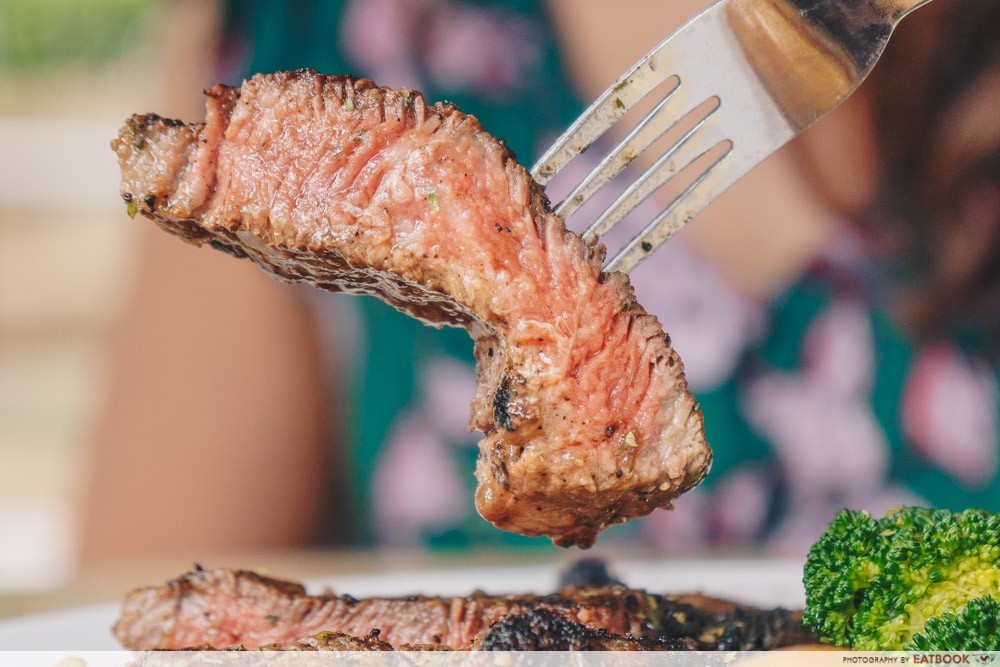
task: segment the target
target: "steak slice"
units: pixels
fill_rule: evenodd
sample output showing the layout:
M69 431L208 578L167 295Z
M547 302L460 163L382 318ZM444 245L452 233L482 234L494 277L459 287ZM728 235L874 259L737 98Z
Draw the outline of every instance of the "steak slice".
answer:
M481 515L501 528L529 535L548 535L557 545L589 547L602 529L663 507L704 478L711 460L700 411L686 384L682 364L658 321L637 303L626 274L601 272L604 247L590 248L551 211L543 190L501 142L484 131L477 120L444 103L428 106L417 92L376 87L371 81L301 70L253 77L238 89L219 85L208 91L207 122L190 125L152 115L132 116L113 143L122 171L121 193L132 216L138 211L180 238L253 260L281 279L309 282L326 290L374 295L428 324L466 327L475 342L478 384L470 416L470 429L481 429L476 506Z
M457 649L479 642L480 646L507 644L531 628L548 628L536 641L549 645L572 640L617 641L616 637L645 639L702 650L756 650L809 642L811 637L801 624L801 614L779 609L764 611L706 598L689 597L687 602L624 587L566 589L551 595L491 596L481 593L455 598L416 596L359 600L346 595L308 595L300 585L237 570L221 569L192 571L162 586L137 589L128 595L113 633L125 648L136 650L164 650L206 646L224 648L235 645L251 649L273 644L286 646L323 632L369 638L376 629L378 640L396 647L434 645ZM562 640L554 637L554 617L610 634L586 635L575 630ZM492 639L482 633L506 618ZM516 617L534 614L530 619L512 620ZM542 610L552 616L536 616Z
M528 613L505 616L480 632L469 644L457 650L504 651L688 651L688 645L681 641L616 635L604 629L594 629L546 609L539 609ZM401 644L396 647L379 639L380 631L372 630L368 635L360 638L341 633L324 632L289 643L270 643L251 650L241 646L232 646L222 649L210 646L193 647L182 651L246 651L269 652L281 651L308 652L342 651L355 652L402 651L449 651L456 650L444 644ZM178 663L169 659L173 652L142 653L143 659L134 663L134 667ZM167 658L166 664L157 659L165 654ZM263 664L272 664L266 659L262 659ZM239 661L242 665L254 661Z
M484 630L467 646L461 647L461 651L684 651L688 648L683 642L618 636L601 629L593 629L565 618L546 610L537 610L531 613L505 617ZM167 651L141 652L136 659L128 663L128 667L179 667L191 664L238 665L269 667L283 663L270 654L274 652L320 652L453 651L451 647L439 644L425 645L400 644L397 648L379 639L379 631L372 631L368 636L358 638L340 633L325 632L287 644L273 643L252 650L239 645L220 649L209 646L190 648L179 652ZM222 651L239 653L239 660L215 660L189 654L194 651ZM298 656L292 663L297 667L308 665L330 665L329 659L312 660Z

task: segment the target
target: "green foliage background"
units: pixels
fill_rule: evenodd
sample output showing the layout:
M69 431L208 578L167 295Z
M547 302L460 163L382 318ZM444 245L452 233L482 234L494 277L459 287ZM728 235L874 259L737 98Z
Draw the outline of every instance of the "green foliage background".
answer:
M142 45L143 38L156 16L156 11L160 3L155 0L0 0L0 68L8 70L50 69L75 64L99 66L125 56Z

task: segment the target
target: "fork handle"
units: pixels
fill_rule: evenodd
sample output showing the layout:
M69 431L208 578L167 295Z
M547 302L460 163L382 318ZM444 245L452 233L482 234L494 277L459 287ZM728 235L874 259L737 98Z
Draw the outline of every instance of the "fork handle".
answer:
M808 29L802 33L805 38L816 40L811 50L828 52L832 61L844 55L853 63L852 71L848 71L848 77L854 79L851 83L851 90L869 72L881 54L888 39L896 24L902 17L932 0L765 0L726 0L735 11L752 16L760 15L770 7L780 8L789 5L796 10L797 15L792 22L796 25L803 20ZM828 36L841 51L831 50L824 46ZM793 27L789 34L798 34ZM850 90L844 90L842 94L849 94Z
M932 0L877 0L877 4L881 10L885 13L890 22L894 23L907 14L925 4L929 3Z

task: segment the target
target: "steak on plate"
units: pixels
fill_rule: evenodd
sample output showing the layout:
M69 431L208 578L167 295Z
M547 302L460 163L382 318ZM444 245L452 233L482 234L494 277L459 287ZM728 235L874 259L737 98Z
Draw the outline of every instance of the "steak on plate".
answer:
M552 212L543 191L503 143L484 131L476 119L447 104L428 105L417 92L379 88L370 81L300 70L252 77L238 89L219 85L209 91L206 123L186 124L152 115L132 116L113 143L122 171L121 193L132 215L139 212L182 239L251 259L281 279L308 282L326 290L374 295L431 325L464 326L474 339L478 381L469 427L483 431L477 468L476 509L497 527L529 535L548 535L558 545L590 546L603 528L666 506L704 477L712 460L697 403L689 392L681 363L659 322L637 303L626 274L601 272L604 247L590 248Z
M594 629L546 609L538 609L529 613L505 616L480 632L470 643L457 650L499 651L688 651L687 643L679 640L656 639L645 637L623 637L601 629ZM211 646L202 646L183 650L202 651L314 652L445 651L456 650L444 644L400 644L395 647L379 639L380 631L375 629L364 637L354 637L343 633L323 632L289 643L271 643L252 649L235 645L221 649ZM152 667L156 665L179 665L180 660L172 660L174 652L167 652L165 661L160 659L164 652L156 651L142 655L144 659L135 663L130 667ZM259 661L265 665L272 665L273 658ZM253 664L253 661L240 660L239 664ZM301 665L304 661L296 660L295 665Z
M311 596L299 585L235 569L195 570L163 585L137 589L128 595L113 633L125 648L136 650L179 649L207 646L224 648L235 645L250 649L269 645L290 646L321 633L332 633L338 647L344 645L341 635L369 639L377 629L377 639L394 647L435 645L457 649L470 646L513 651L515 646L566 650L557 647L612 646L625 639L642 641L626 645L632 648L687 648L703 650L758 650L810 641L801 623L801 614L778 609L765 611L700 596L670 597L616 585L563 589L554 594L493 596L478 592L465 597L416 596L360 599L331 593Z

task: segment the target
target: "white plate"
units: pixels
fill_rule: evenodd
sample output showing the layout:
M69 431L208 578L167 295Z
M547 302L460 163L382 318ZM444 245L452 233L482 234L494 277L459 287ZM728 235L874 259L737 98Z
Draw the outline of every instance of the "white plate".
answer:
M801 583L802 565L800 560L673 560L656 562L631 561L614 564L610 568L613 574L629 585L654 592L673 593L699 592L749 604L767 607L801 608L805 599ZM359 598L373 596L397 596L420 593L430 595L465 595L478 589L494 594L547 593L555 589L559 571L556 565L540 566L411 571L306 581L307 588L315 593L329 587L339 594L349 594ZM109 632L119 613L119 605L101 605L47 613L0 621L0 651L66 650L85 651L105 651L120 648Z

